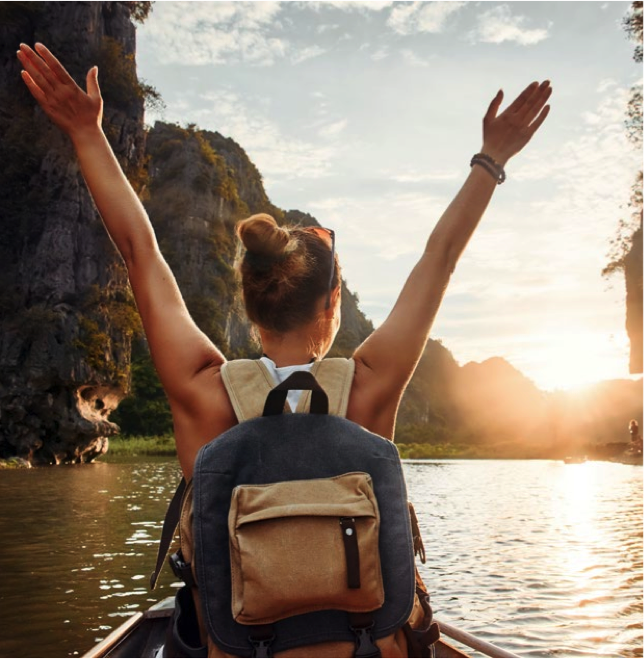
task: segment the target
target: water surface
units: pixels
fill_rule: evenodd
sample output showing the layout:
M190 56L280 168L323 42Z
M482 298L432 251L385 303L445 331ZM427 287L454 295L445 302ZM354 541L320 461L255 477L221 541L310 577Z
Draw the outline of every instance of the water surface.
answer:
M415 502L425 541L428 562L420 569L431 591L435 615L526 657L560 656L627 657L642 656L642 467L606 463L571 465L547 461L440 461L405 464L411 499ZM166 571L156 592L148 592L148 575L152 569L163 516L179 475L175 461L147 459L143 462L0 471L0 529L4 541L0 562L0 657L64 657L82 654L131 614L174 592L174 578Z

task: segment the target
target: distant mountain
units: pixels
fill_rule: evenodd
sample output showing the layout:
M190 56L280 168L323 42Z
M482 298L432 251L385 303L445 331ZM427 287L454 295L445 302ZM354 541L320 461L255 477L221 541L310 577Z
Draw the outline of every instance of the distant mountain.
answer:
M478 363L472 362L460 367L446 348L435 342L430 342L402 403L397 432L397 441L404 443L450 444L460 446L466 454L495 455L499 457L525 457L558 458L573 453L593 454L606 444L629 441L628 426L630 419L642 420L642 381L620 380L608 381L570 392L544 392L506 360L496 357Z

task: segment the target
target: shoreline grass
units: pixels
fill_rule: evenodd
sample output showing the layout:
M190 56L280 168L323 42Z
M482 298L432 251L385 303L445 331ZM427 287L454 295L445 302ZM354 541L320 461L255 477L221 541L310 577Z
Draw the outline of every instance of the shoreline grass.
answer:
M154 436L121 436L110 439L109 451L102 459L108 459L111 457L162 456L176 456L176 451L174 437L170 434ZM454 445L449 443L439 444L415 443L403 444L405 443L396 444L402 459L476 459L498 457L493 450L481 450L470 446Z
M109 449L105 456L108 460L110 456L138 456L142 455L153 456L176 456L176 451L174 437L171 435L162 435L158 436L122 436L110 438Z

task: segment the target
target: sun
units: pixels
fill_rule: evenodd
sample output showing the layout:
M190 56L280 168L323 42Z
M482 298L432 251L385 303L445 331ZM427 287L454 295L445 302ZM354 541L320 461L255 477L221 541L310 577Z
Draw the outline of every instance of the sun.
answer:
M617 336L589 330L549 332L540 334L527 360L524 356L526 374L534 381L539 388L546 390L567 390L579 388L600 381L627 377L628 351L628 337L624 331Z

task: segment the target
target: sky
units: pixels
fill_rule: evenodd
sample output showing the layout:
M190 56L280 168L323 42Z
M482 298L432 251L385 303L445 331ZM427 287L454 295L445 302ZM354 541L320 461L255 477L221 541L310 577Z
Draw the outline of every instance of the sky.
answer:
M481 224L457 268L430 336L447 346L460 364L503 356L544 389L566 388L599 380L629 376L623 277L607 280L600 275L620 218L627 218L630 190L642 157L626 139L623 123L630 86L642 83L642 68L632 60L633 49L620 24L631 3L621 2L166 2L156 2L147 21L138 28L138 74L162 94L165 110L146 114L148 124L160 119L217 131L238 141L262 173L268 195L276 206L308 212L336 233L338 251L349 288L359 295L361 309L377 325L385 319L437 221L468 175L470 157L481 149L481 118L498 89L504 89L505 105L533 80L552 80L551 114L526 149L507 164L507 181L498 188Z

